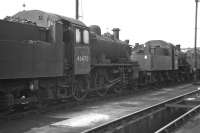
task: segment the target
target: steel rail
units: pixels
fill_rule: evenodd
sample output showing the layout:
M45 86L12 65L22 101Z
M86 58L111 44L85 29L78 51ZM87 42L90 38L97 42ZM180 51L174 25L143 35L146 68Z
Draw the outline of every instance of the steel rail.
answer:
M156 109L160 108L161 107L165 107L165 104L171 103L182 100L182 99L191 95L193 95L197 93L200 93L200 90L197 90L184 94L175 97L164 101L160 103L154 105L135 112L121 117L117 119L104 123L95 127L93 127L89 129L87 129L81 132L82 133L96 133L100 132L104 131L103 132L107 131L108 132L107 130L114 130L112 129L114 127L116 128L122 125L126 125L125 123L131 120L135 120L133 118L137 117L138 116L142 116L142 114L147 114L152 112ZM109 127L113 127L111 128Z
M178 124L178 122L183 121L187 118L185 117L191 117L194 112L195 114L197 110L198 111L200 109L200 105L198 105L196 106L182 115L176 119L166 125L155 132L156 133L168 133L171 127L172 128L174 125L176 127Z

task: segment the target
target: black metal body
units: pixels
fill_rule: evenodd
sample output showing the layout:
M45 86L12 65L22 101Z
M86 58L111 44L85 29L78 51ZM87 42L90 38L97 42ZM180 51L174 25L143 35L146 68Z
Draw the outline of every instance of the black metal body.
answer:
M5 30L1 30L0 35L0 72L0 79L6 79L27 78L50 77L63 76L63 43L59 42L52 43L47 41L48 31L42 28L38 27L34 25L23 24L11 22L4 21L0 21L0 27ZM58 26L55 27L58 28Z
M88 28L81 22L77 20L65 17L36 10L31 11L26 11L20 12L13 16L0 21L0 28L4 30L0 30L0 102L0 106L4 105L11 106L18 104L26 103L39 101L39 97L46 100L50 99L67 98L72 94L71 89L75 83L75 75L90 74L90 52L89 45L83 45L82 38L80 43L76 43L76 30L78 29L82 31ZM87 56L87 62L82 60L82 56ZM37 99L36 101L32 99Z
M90 39L91 46L91 50L92 64L105 63L125 63L129 61L130 54L131 48L128 43L119 40L115 40L111 38L98 35L94 33L92 34L91 35L91 41Z
M143 71L155 71L172 70L177 70L178 68L178 55L176 50L174 46L171 44L164 41L158 40L154 40L146 42L144 45L142 45L138 46L133 49L131 59L134 61L138 61Z
M131 59L133 61L138 61L140 65L141 70L139 78L140 84L162 84L166 83L166 81L172 82L176 81L179 82L183 81L190 80L192 79L192 75L190 70L190 66L187 64L189 63L185 64L183 63L186 62L186 56L183 56L181 50L180 52L180 47L174 45L170 43L160 40L152 40L147 42L143 45L138 45L134 48L132 52Z

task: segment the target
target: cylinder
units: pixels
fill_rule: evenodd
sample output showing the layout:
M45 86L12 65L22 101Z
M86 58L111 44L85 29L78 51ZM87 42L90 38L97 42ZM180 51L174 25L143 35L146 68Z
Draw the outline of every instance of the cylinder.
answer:
M90 31L95 33L100 36L101 34L101 28L97 25L91 25L89 28Z

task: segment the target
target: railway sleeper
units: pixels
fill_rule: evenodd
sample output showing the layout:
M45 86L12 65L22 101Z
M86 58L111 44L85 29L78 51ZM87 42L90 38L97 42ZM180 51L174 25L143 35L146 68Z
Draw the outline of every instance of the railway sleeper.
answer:
M196 93L198 92L199 94L199 90L191 93L186 94L186 95L174 98L156 105L126 116L100 126L84 132L85 133L99 133L103 132L110 133L134 133L132 132L141 133L166 133L170 132L176 128L178 127L192 116L198 112L200 111L200 105L197 101L195 104L195 100L199 101L199 97L196 97ZM193 101L194 101L192 105L188 102L189 104L186 102L189 98L184 97L186 96L188 97L192 95Z

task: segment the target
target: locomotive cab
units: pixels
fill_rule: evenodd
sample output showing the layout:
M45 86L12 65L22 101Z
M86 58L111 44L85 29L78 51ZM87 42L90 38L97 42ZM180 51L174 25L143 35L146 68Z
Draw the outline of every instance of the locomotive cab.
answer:
M63 40L65 44L65 66L72 65L73 67L73 73L76 75L89 74L90 70L90 56L89 33L88 28L73 24L66 24L64 23L63 27L65 27L64 29L63 36Z
M89 74L90 70L90 48L89 43L90 45L89 38L89 33L88 29L84 28L76 27L75 29L74 48L73 46L74 56L74 74L78 75L81 74Z

